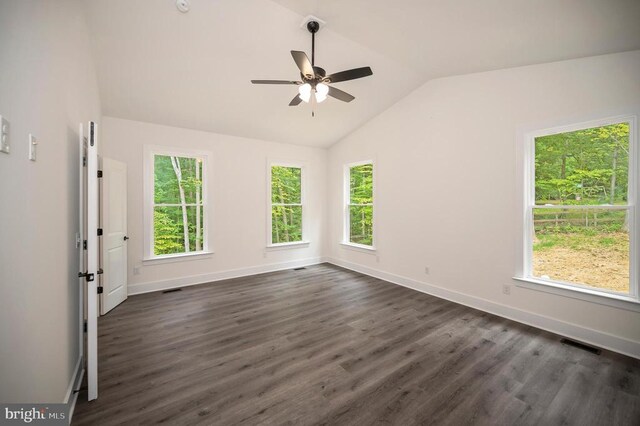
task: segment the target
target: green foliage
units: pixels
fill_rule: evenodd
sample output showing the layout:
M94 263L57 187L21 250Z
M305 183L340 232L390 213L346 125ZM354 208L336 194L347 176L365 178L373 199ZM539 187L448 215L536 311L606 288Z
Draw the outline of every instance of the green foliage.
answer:
M350 241L354 243L366 245L373 245L373 206L350 206Z
M553 248L559 243L561 239L558 235L552 234L543 234L542 236L538 236L538 240L533 244L533 251L541 251L547 249Z
M272 203L287 204L301 204L301 168L296 167L272 166L271 173L271 191Z
M181 203L179 190L180 186L171 161L172 156L156 155L154 161L154 200L155 204L167 204L180 205ZM182 187L185 192L185 202L188 204L196 204L196 197L198 190L202 195L202 180L203 172L202 163L199 159L186 157L173 157L179 163L182 175Z
M203 165L202 161L196 158L156 155L154 159L154 221L154 254L159 255L180 253L196 250L201 250L204 245L204 208L202 198L202 187ZM183 200L181 196L181 189L184 196Z
M534 252L542 251L558 247L574 250L588 250L599 247L619 246L621 239L628 239L627 222L627 210L605 210L587 209L583 210L559 209L534 209L534 221L535 237L533 247Z
M535 138L535 196L536 204L624 204L627 200L629 156L629 127L628 122Z
M591 236L601 234L625 231L628 223L627 210L587 209L552 209L534 208L533 215L536 234L557 234L578 233Z
M175 221L166 213L157 209L154 212L154 254L158 255L163 254L169 254L178 253L184 251L180 226L182 225Z
M350 242L366 245L373 245L373 164L364 164L350 168L350 191L349 195L350 235Z
M622 232L614 232L604 236L599 234L591 235L583 233L544 234L536 235L537 239L533 246L533 252L540 252L557 248L561 248L568 249L572 251L590 251L594 249L611 249L621 251L628 251L628 237L626 233Z
M272 166L271 171L272 231L272 244L291 242L302 241L302 219L303 215L302 198L302 169L297 167Z
M350 204L373 204L373 164L362 164L364 165L355 166L350 168Z
M272 241L274 244L290 242L302 241L302 206L290 206L274 205L272 208Z

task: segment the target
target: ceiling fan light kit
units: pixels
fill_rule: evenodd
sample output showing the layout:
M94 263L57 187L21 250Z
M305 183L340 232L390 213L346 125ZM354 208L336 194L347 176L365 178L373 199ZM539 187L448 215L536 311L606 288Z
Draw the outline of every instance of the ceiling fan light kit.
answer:
M327 75L324 69L315 65L315 34L320 30L320 24L318 19L312 16L305 18L307 30L312 34L312 41L311 62L305 52L299 51L291 51L291 54L300 72L301 81L285 80L250 80L254 84L275 84L298 85L298 93L289 104L289 106L296 106L303 102L308 103L313 100L313 103L321 103L329 96L344 102L351 102L355 97L341 90L331 86L331 84L360 78L369 76L373 74L370 67L363 67L339 72L333 74Z

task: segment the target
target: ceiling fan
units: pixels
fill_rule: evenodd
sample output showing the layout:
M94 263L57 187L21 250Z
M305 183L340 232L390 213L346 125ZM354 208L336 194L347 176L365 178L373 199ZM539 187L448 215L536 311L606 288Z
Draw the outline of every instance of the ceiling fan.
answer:
M291 51L291 54L300 71L301 81L285 80L250 80L254 84L268 84L297 85L299 93L290 101L289 106L296 106L303 102L323 102L329 96L345 102L351 102L355 97L345 92L330 85L331 84L360 78L372 75L372 71L370 67L364 67L347 70L328 75L323 68L315 66L315 34L319 31L320 25L317 21L312 20L307 23L307 29L312 35L312 49L311 62L305 52L299 51Z

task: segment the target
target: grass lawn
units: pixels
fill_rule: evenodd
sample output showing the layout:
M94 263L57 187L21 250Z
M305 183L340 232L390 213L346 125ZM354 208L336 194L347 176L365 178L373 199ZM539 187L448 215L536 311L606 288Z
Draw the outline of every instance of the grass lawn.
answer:
M536 232L533 250L533 270L534 276L575 283L582 283L589 286L624 293L629 293L629 237L627 232L566 232Z

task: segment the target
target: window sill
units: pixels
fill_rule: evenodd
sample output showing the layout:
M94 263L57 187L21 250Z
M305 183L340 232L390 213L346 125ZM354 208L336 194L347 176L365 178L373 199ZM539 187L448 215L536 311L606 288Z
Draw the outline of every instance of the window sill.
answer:
M369 246L361 244L354 243L342 241L342 242L338 243L343 246L343 248L349 249L353 250L372 254L376 252L376 248L373 246Z
M213 255L213 251L198 251L200 252L175 254L149 258L143 258L143 264L157 264L178 262L192 260L197 260L205 258L209 258Z
M606 293L581 287L573 286L537 278L526 277L512 277L517 281L516 286L533 290L540 291L590 302L636 312L640 312L640 300L620 294Z
M272 244L267 244L266 249L270 251L273 250L294 249L297 248L305 248L309 246L310 242L308 241L299 241L295 242L292 242Z

